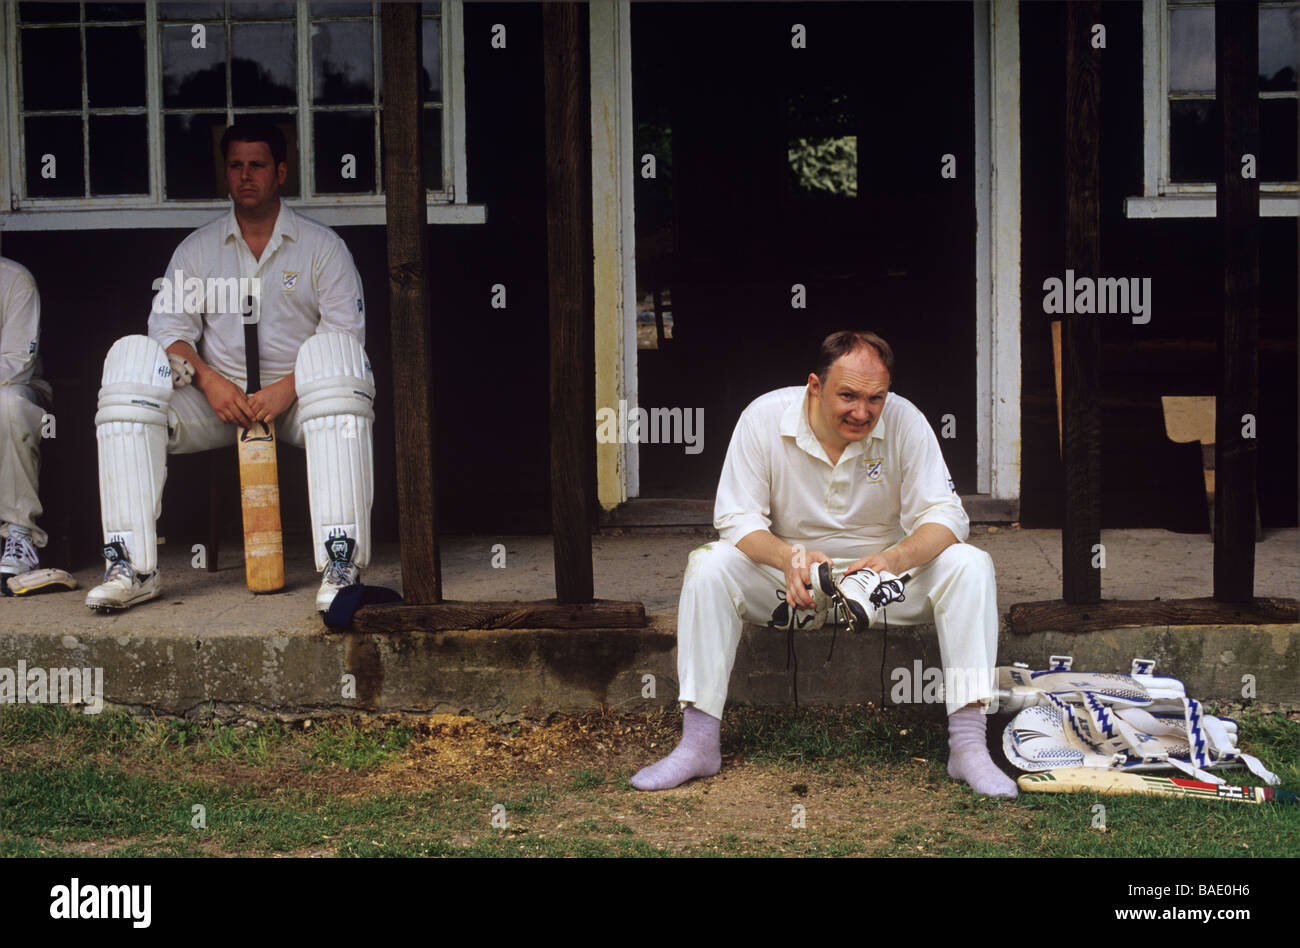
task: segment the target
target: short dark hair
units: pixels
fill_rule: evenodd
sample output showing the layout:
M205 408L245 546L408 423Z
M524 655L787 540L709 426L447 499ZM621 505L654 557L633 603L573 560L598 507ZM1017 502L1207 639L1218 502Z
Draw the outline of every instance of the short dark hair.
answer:
M843 356L866 347L874 348L889 373L891 387L894 381L895 365L894 354L889 344L880 336L870 330L843 330L828 335L821 343L816 364L815 373L824 387L829 371L833 363Z
M271 152L276 166L287 162L287 144L283 132L272 122L254 118L237 120L225 130L220 143L223 160L227 159L229 144L234 141L249 142L261 142L266 143Z

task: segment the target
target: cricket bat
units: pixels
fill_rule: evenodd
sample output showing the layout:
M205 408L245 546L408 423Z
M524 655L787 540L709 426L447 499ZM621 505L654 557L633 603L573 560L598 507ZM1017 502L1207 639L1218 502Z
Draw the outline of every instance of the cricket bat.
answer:
M238 440L238 451L243 519L246 580L249 590L255 594L280 591L285 585L274 422L258 422L241 431ZM260 367L256 321L245 323L245 346L249 394L260 390Z
M1106 795L1122 795L1126 794L1157 795L1258 804L1269 802L1286 803L1300 803L1300 793L1271 787L1220 785L1179 777L1164 777L1149 773L1127 772L1089 768L1067 768L1019 776L1018 783L1020 789L1029 792L1071 793L1088 792Z

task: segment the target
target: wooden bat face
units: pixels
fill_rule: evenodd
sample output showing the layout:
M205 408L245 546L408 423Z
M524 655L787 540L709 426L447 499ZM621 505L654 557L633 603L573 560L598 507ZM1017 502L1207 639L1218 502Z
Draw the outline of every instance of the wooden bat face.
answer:
M249 428L241 429L238 440L238 449L243 517L246 578L248 588L255 593L275 592L284 588L283 551L274 423L257 422Z

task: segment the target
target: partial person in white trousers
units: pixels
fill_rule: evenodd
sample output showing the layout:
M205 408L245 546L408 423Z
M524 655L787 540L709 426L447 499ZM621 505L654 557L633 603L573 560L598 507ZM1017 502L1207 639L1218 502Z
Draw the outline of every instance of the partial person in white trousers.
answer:
M374 377L364 349L365 313L361 280L346 245L331 229L299 215L280 201L280 189L287 178L286 141L276 125L254 119L235 122L220 141L232 211L193 232L178 246L156 291L148 336L128 336L115 342L105 361L96 422L106 571L103 583L91 591L85 603L94 610L121 610L160 595L156 529L166 471L166 454L202 451L235 443L240 430L259 422L275 422L281 440L306 449L313 546L317 570L324 572L316 607L325 612L339 589L358 583L369 556L373 473L372 436ZM262 388L248 392L245 317L257 321Z
M848 330L827 336L805 386L780 389L759 397L743 411L729 446L718 489L714 522L721 539L691 552L678 613L679 699L684 708L683 738L670 755L633 775L632 786L644 790L667 789L720 770L720 719L744 622L802 629L820 627L832 610L859 616L859 626L877 626L880 613L869 599L882 588L888 622L901 625L935 622L945 674L950 753L948 773L983 794L1014 799L1017 785L993 763L987 749L985 707L992 697L999 620L993 564L988 554L965 543L970 527L931 426L911 401L889 391L894 375L894 355L887 342L874 333ZM829 565L833 589L822 589L822 563ZM905 589L896 577L912 575Z
M42 379L39 353L40 307L36 283L28 270L16 262L0 256L0 537L4 538L3 554L0 558L0 591L9 594L8 577L25 574L39 567L38 549L47 545L47 534L35 525L43 509L38 496L42 420L53 399L50 384Z

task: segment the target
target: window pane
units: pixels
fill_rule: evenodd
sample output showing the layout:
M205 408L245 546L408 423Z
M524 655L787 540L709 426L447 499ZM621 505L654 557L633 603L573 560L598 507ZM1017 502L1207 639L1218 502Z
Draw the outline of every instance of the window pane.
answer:
M426 191L440 191L444 189L442 158L442 127L443 109L423 109L423 172Z
M226 104L225 65L225 36L223 28L207 29L206 48L193 49L190 28L186 26L164 26L162 30L161 52L163 76L163 104L165 108L224 108Z
M224 14L222 2L195 2L175 3L161 2L158 7L158 18L162 20L179 21L190 21L220 19Z
M232 52L231 77L233 106L296 105L296 61L293 25L287 24L242 24L232 27Z
M1219 120L1215 99L1202 100L1178 100L1170 102L1170 181L1181 183L1198 182L1213 182L1217 180L1221 159L1218 134Z
M79 22L79 9L76 3L22 2L18 6L18 13L20 22L27 23Z
M278 0L232 0L230 14L232 19L247 19L290 18L294 17L294 5L292 1Z
M143 107L146 103L146 80L145 27L130 27L86 28L86 59L88 100L91 107Z
M316 192L323 194L356 193L373 193L376 189L376 170L374 166L374 113L370 111L358 112L313 112L314 127Z
M25 122L25 146L27 193L29 197L84 197L82 124L79 117L61 117L28 118ZM54 156L52 164L47 156Z
M312 37L313 103L323 105L354 104L370 104L374 102L374 65L371 22L325 22L312 25Z
M1267 8L1259 11L1259 66L1261 91L1285 91L1297 89L1296 72L1296 47L1300 42L1300 9Z
M1297 182L1297 105L1295 99L1269 99L1260 101L1260 150L1258 172L1261 181Z
M789 141L787 149L792 193L798 196L817 197L856 197L858 193L857 182L857 136L842 136L838 137L798 138Z
M27 111L66 109L81 110L81 53L79 29L57 29L22 30L22 78L23 108Z
M1172 92L1215 92L1215 45L1214 12L1212 8L1170 10L1170 56L1169 87Z
M135 20L143 21L146 17L145 4L141 3L109 3L87 2L85 7L86 21L112 21Z
M423 19L422 24L422 44L423 102L441 102L441 21L437 19Z
M147 194L149 189L148 179L149 163L147 117L143 115L124 116L91 116L89 120L90 182L92 195Z
M219 148L220 137L226 126L225 116L220 114L180 114L164 116L165 196L171 199L213 199L225 196L224 176Z
M368 16L374 13L370 2L356 2L356 0L316 0L310 4L310 12L313 17Z
M421 2L421 10L422 14L439 14L440 10L441 4L437 2Z

